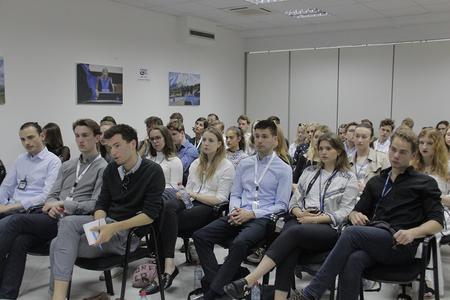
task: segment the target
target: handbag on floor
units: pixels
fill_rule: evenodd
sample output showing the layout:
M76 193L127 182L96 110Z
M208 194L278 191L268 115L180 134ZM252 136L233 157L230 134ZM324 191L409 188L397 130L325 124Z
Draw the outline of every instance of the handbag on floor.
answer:
M137 267L133 274L133 279L132 286L135 288L143 288L150 284L152 282L153 282L156 277L157 272L157 268L156 263L154 259L150 259L147 263L142 264L138 266Z

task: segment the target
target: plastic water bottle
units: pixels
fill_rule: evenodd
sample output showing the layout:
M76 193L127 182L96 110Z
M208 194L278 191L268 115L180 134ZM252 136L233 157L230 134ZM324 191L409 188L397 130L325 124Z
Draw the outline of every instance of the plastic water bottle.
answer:
M199 265L197 265L194 270L194 290L202 287L201 282L201 281L203 277L203 270L201 266Z
M185 205L186 209L189 209L193 207L193 204L190 198L190 196L188 192L184 189L180 189L179 191L181 195L181 198Z
M261 293L259 283L258 283L254 285L253 286L251 290L251 300L260 300L261 298Z
M148 298L145 291L141 291L139 292L139 296L138 300L148 300Z

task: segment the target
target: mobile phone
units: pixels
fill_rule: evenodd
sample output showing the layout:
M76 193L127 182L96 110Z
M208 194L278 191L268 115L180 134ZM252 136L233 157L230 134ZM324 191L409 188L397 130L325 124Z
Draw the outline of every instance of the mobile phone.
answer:
M319 209L316 207L309 207L311 208L307 208L307 211L310 213L315 214L319 213Z

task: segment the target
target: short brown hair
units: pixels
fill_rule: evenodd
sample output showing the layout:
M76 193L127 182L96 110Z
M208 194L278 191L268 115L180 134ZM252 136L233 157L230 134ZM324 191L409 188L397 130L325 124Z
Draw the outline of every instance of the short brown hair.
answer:
M379 128L380 126L380 128L386 126L390 126L392 131L393 131L395 127L395 123L392 119L388 118L385 119L381 121L380 122Z
M411 130L414 126L414 120L412 118L408 117L404 119L403 120L401 124L406 126L410 128Z
M247 122L247 124L250 124L251 123L250 118L246 115L240 115L237 120L238 123L240 120L243 120Z
M180 120L176 119L174 119L167 124L167 128L170 130L175 130L179 132L183 131L184 133L185 129L185 128L183 124Z
M85 126L91 129L95 136L96 135L101 135L101 132L99 124L95 121L91 119L80 119L76 121L75 121L72 126L73 132L77 126Z
M391 138L391 144L395 137L397 137L405 141L410 144L412 153L416 153L418 148L418 138L416 134L410 129L405 127L399 127L394 133Z
M177 112L175 112L171 114L169 118L169 119L173 120L177 119L175 120L180 120L183 124L184 119L181 113Z

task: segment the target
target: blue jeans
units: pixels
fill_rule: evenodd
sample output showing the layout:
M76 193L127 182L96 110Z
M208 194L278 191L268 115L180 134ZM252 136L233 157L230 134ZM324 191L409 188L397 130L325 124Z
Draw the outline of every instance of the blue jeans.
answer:
M303 291L306 295L314 299L319 299L322 295L333 283L339 273L338 299L349 300L358 299L360 287L361 277L364 270L378 263L387 264L405 264L413 262L418 244L414 242L410 244L393 248L393 236L389 231L375 227L365 226L352 226L345 229L319 271L311 282Z

